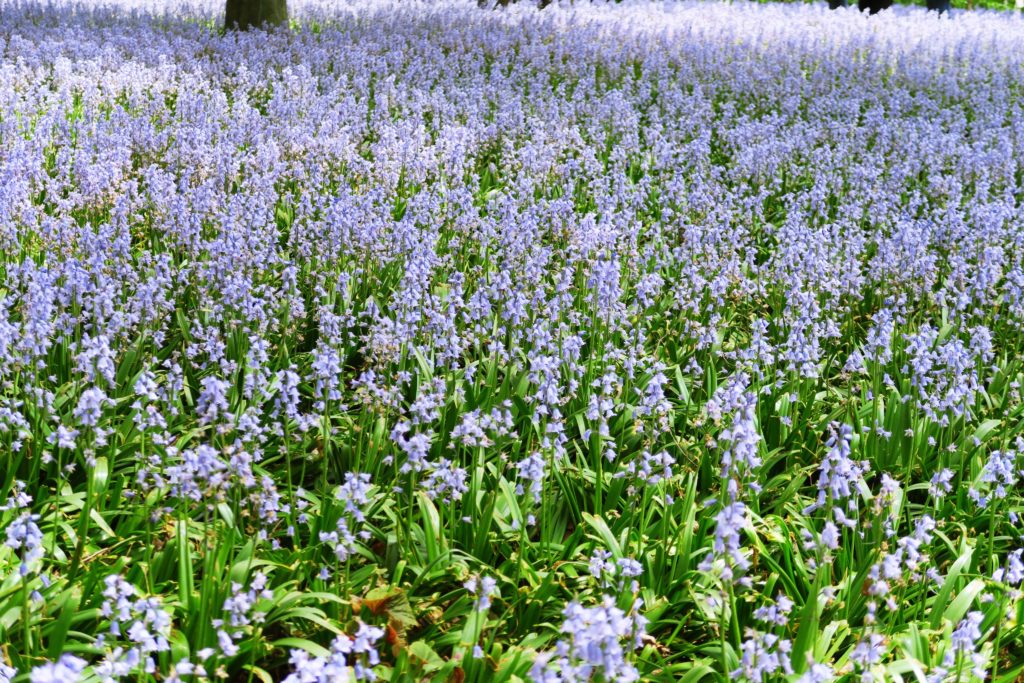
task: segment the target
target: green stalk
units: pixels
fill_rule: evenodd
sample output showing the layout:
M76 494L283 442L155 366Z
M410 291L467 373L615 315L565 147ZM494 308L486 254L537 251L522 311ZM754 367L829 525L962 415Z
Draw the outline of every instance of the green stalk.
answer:
M993 664L991 680L997 682L1000 659L1000 645L1003 632L1002 628L1006 610L1006 597L1005 592L1001 592L998 604L997 621L996 619L993 649Z
M78 536L74 553L68 573L67 582L71 585L77 575L84 550L85 541L89 526L89 519L91 511L92 497L92 488L93 480L92 476L87 476L85 497L80 515L77 533Z
M723 680L728 678L730 671L726 652L727 638L726 633L728 629L727 623L728 615L728 603L723 598L722 605L722 610L721 621L719 629L720 641L720 655ZM722 597L725 597L724 592Z
M30 593L29 584L29 575L22 576L22 613L24 648L24 656L28 657L33 650L31 627Z

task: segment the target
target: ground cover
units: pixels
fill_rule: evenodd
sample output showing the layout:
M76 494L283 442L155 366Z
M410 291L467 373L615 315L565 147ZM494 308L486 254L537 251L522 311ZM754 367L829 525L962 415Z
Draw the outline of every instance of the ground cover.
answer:
M121 0L113 6L0 1L0 632L0 683L59 681L659 681L1014 681L1024 672L1021 519L1024 278L1024 24L1017 15L977 12L946 18L903 9L873 17L811 5L625 3L478 10L473 2L292 1L293 31L220 35L216 4L196 5Z

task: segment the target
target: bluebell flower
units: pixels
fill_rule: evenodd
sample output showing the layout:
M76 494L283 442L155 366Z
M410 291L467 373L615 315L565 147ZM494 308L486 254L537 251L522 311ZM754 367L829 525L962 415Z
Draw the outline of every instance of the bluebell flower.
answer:
M84 670L87 664L85 660L69 654L64 654L57 661L40 665L32 669L29 675L30 683L77 683L82 680Z
M312 657L304 650L291 650L290 661L294 671L285 678L283 683L334 683L347 680L372 681L378 679L374 667L381 662L376 644L384 635L383 629L365 624L360 624L355 636L340 635L332 643L328 655L324 657Z
M44 555L42 544L42 533L37 524L41 516L25 510L7 525L5 545L18 553L21 559L19 567L19 574L23 577L27 577L38 561L42 559Z
M479 612L485 612L490 609L492 598L500 596L500 592L497 586L497 581L492 577L483 576L479 577L472 577L463 583L463 587L472 595L476 597L475 609Z
M628 613L618 608L611 597L606 596L599 605L586 608L575 602L569 604L563 611L565 618L560 630L565 638L559 640L553 652L539 655L530 672L531 679L536 682L587 681L598 675L605 680L628 683L639 680L640 674L627 653L640 647L646 626L646 620L639 612L643 602L637 599Z

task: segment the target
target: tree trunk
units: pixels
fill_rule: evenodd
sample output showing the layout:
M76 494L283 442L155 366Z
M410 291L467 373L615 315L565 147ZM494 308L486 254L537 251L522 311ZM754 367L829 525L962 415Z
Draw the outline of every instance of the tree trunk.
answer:
M887 9L892 6L894 0L858 0L858 7L861 11L868 10L870 14L875 14L882 10Z
M286 25L288 20L287 0L226 0L225 29L229 30L233 29L246 30L264 25Z

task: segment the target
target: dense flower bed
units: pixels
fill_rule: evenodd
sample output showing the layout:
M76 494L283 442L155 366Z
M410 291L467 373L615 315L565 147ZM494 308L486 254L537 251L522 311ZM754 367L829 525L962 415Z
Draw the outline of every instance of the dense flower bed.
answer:
M610 681L1015 680L1024 670L1022 526L1024 438L1024 22L1009 15L829 12L823 7L628 2L479 11L472 2L292 1L294 31L220 36L216 6L124 1L112 7L0 0L0 503L0 682L177 680Z

